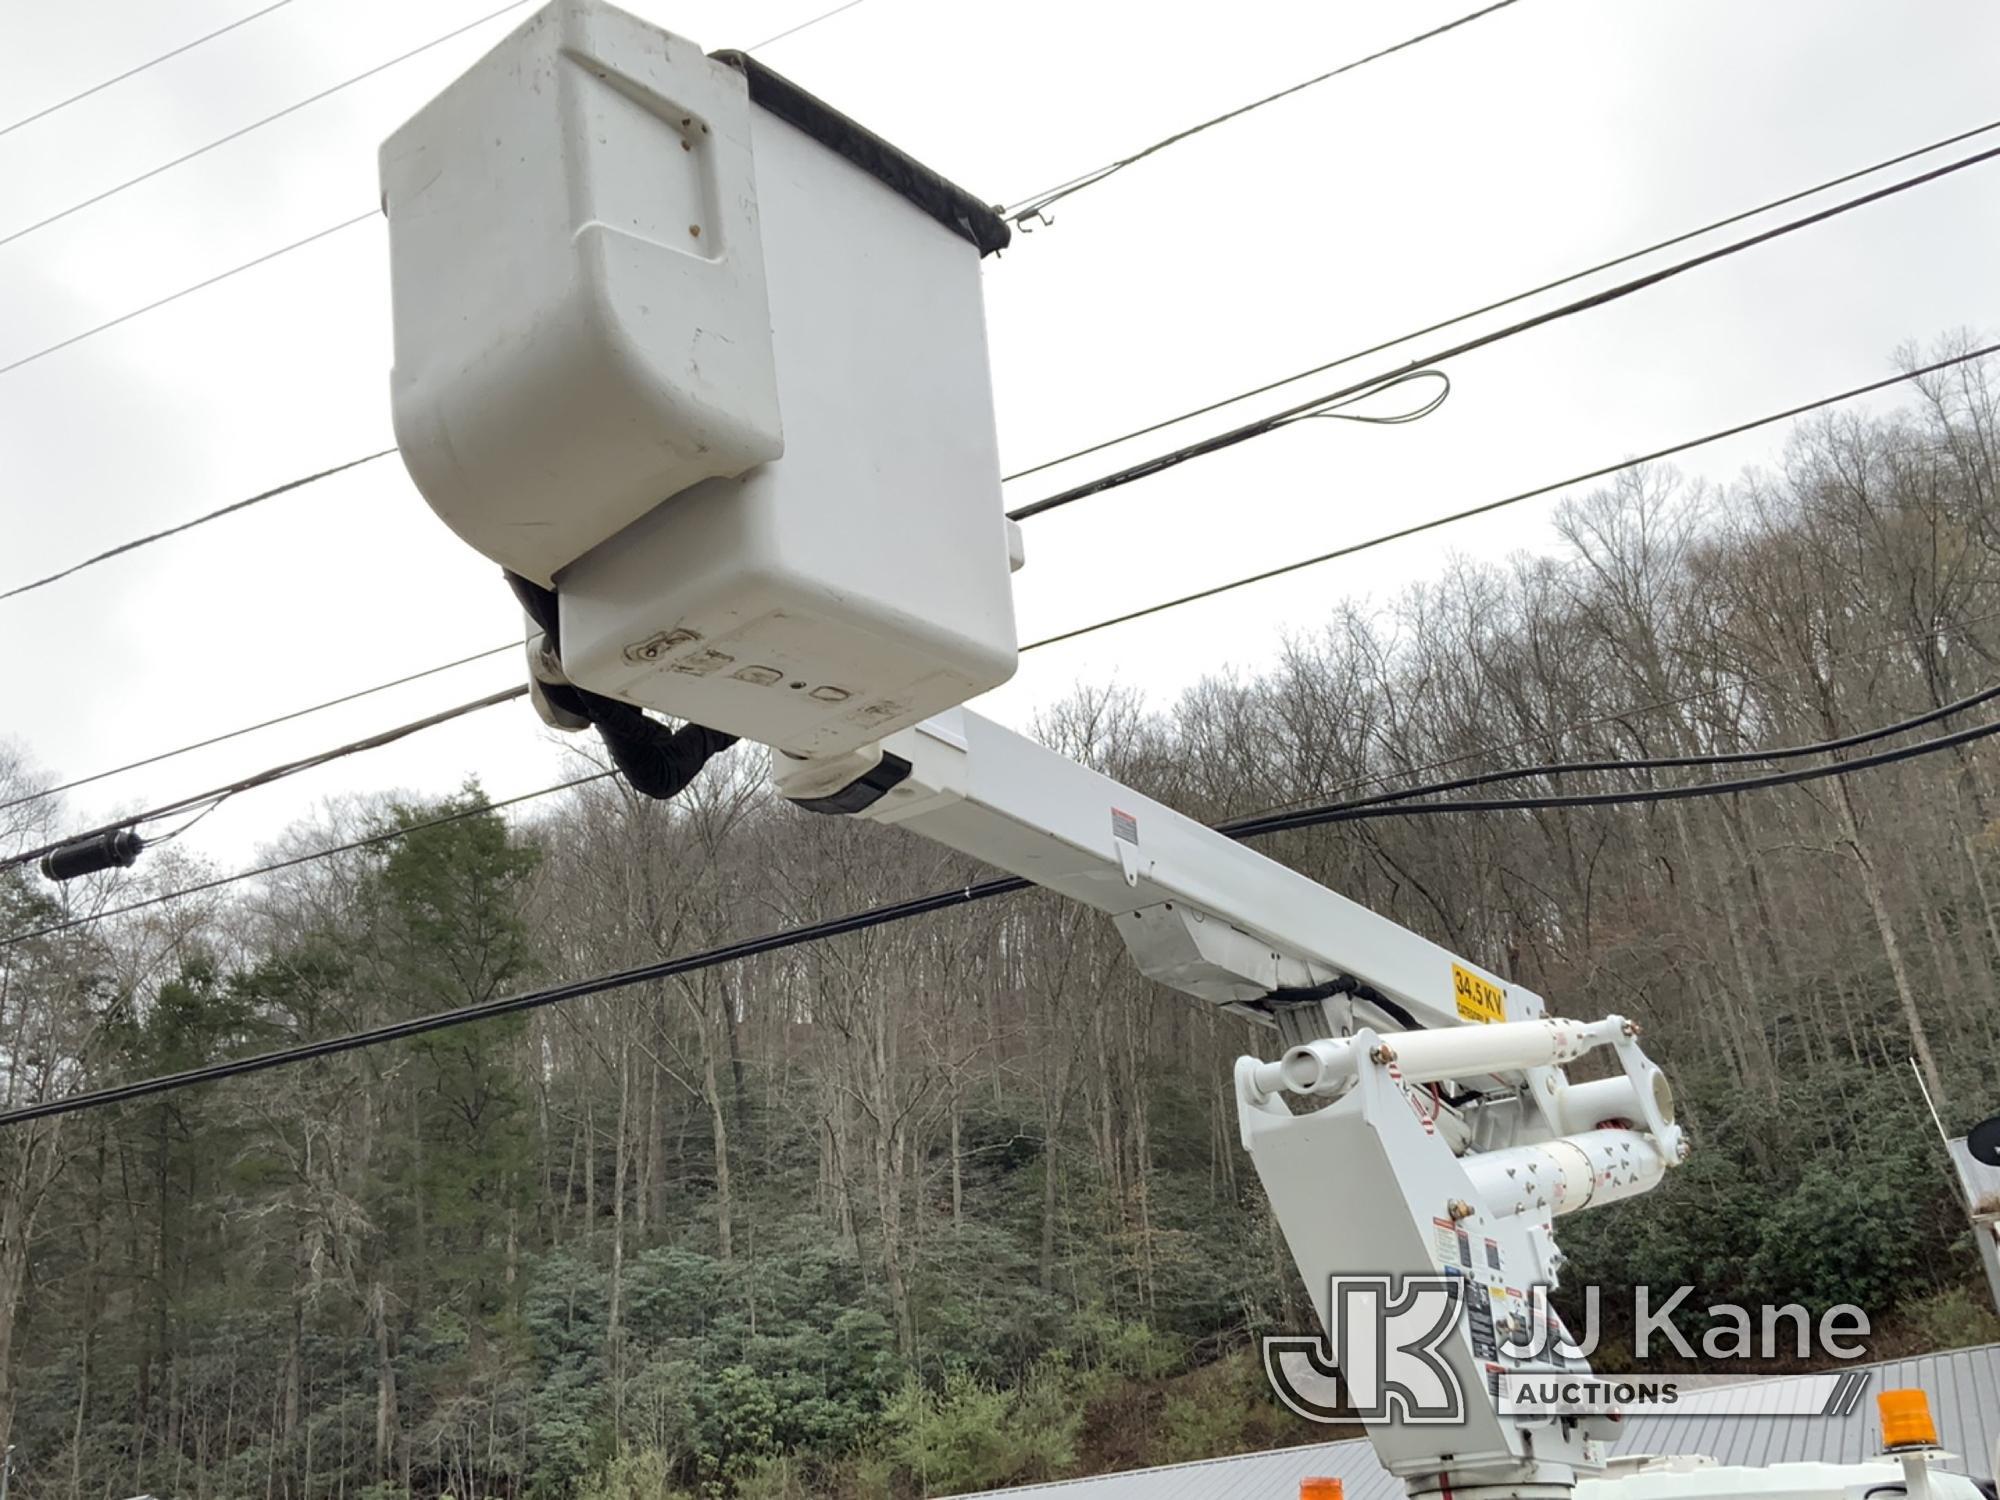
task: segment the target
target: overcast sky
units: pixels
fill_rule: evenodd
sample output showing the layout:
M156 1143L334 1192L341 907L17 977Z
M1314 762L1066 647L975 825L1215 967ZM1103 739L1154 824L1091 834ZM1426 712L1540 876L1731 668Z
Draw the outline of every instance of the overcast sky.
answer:
M1487 19L1203 135L1082 194L984 268L1003 458L1010 470L1320 361L1999 115L2000 6L1958 0L1522 0ZM1015 580L1024 641L1882 376L1898 343L1999 326L2000 164L1996 162L1451 365L1455 395L1435 417L1400 429L1313 422L1027 524L1028 567ZM65 780L504 641L518 618L492 567L443 530L390 458L0 605L0 732ZM389 445L387 237L378 218L0 377L0 589L295 476ZM987 200L1011 203L1195 121L1474 8L1473 0L1213 5L868 0L763 50L764 60ZM0 249L0 365L372 206L379 140L527 13L520 10ZM498 0L295 0L274 14L0 140L0 237L484 14ZM1162 704L1205 672L1256 670L1343 599L1386 600L1449 562L1554 546L1543 502L1028 656L1016 681L979 706L1017 726L1080 681L1128 683ZM474 772L498 799L574 774L527 707L515 704L232 802L188 836L188 847L228 870L324 798L387 786L440 795ZM6 0L0 125L256 9L258 0ZM519 662L503 656L75 793L68 827L176 796L508 685ZM629 8L710 48L749 46L827 8L832 0L636 0ZM1215 427L1212 420L1010 486L1014 503ZM1716 445L1682 466L1719 480L1778 452L1776 430Z

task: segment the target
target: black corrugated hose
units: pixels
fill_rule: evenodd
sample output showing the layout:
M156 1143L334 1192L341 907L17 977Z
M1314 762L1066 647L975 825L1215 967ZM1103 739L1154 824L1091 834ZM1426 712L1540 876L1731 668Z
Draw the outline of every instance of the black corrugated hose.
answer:
M675 797L697 777L710 759L733 746L738 738L692 722L673 730L629 704L569 684L543 683L540 689L551 706L589 721L597 730L616 767L634 789L645 796L663 801ZM559 616L556 593L510 571L504 574L518 601L547 637L551 647L559 650Z

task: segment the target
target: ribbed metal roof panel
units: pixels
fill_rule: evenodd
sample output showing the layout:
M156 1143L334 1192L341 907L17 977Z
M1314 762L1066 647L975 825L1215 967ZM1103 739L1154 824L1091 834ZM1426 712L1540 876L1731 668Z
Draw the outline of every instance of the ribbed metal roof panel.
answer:
M1887 1389L1916 1386L1928 1391L1944 1448L1961 1458L1953 1467L1979 1475L1991 1475L2000 1438L2000 1343L1910 1359L1851 1367L1868 1375L1867 1391L1846 1415L1825 1417L1759 1414L1805 1381L1826 1388L1832 1377L1821 1375L1785 1377L1696 1393L1674 1415L1633 1417L1615 1447L1620 1454L1704 1454L1727 1466L1801 1461L1856 1462L1874 1456L1879 1442L1874 1393ZM1324 1475L1342 1479L1345 1500L1402 1500L1403 1485L1382 1469L1366 1439L1354 1439L991 1492L1020 1500L1293 1500L1304 1477Z

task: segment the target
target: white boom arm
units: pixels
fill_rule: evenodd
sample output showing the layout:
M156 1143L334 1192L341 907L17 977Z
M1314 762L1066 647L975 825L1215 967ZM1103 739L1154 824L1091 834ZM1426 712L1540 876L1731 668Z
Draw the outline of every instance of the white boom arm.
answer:
M1490 972L1180 813L970 711L958 708L883 741L881 752L909 763L909 775L859 815L872 821L904 827L1111 915L1145 975L1211 1003L1253 1007L1274 991L1312 988L1344 975L1359 978L1426 1027L1459 1022L1458 984L1503 1007L1509 1020L1541 1016L1544 1002L1529 989L1506 986ZM855 758L826 763L773 756L778 790L798 800L816 798L851 782L868 764Z
M1464 1311L1440 1350L1462 1399L1459 1420L1430 1426L1348 1380L1381 1459L1417 1493L1559 1496L1603 1463L1604 1420L1513 1416L1502 1410L1498 1384L1507 1373L1581 1367L1554 1354L1511 1354L1506 1343L1534 1346L1561 1260L1551 1233L1555 1215L1647 1191L1685 1152L1667 1083L1638 1047L1636 1027L1616 1017L1588 1024L1546 1017L1543 999L1172 809L971 712L958 708L853 754L817 761L773 753L776 786L801 805L906 828L1111 915L1141 971L1158 982L1273 1024L1289 1047L1277 1061L1238 1060L1237 1091L1243 1137L1334 1348L1349 1348L1334 1287L1349 1278L1438 1276ZM1620 1074L1572 1086L1562 1068L1595 1048L1613 1049ZM1286 1094L1332 1102L1295 1115Z

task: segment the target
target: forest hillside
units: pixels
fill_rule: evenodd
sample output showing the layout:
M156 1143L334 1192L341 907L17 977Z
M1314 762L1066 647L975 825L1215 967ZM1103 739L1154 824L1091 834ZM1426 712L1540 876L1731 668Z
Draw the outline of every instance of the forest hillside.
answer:
M920 1496L1313 1438L1265 1396L1250 1353L1259 1334L1308 1329L1311 1317L1235 1135L1229 1064L1270 1036L1136 978L1109 924L1033 892L368 1051L0 1131L0 1412L19 1497L666 1497ZM1702 1301L1859 1303L1883 1352L2000 1337L1911 1059L1955 1130L2000 1109L2000 761L1985 740L1848 776L1688 802L1372 819L1260 839L1263 850L1585 1016L1631 1014L1674 1079L1697 1154L1659 1193L1565 1225L1573 1283L1696 1285ZM1329 569L1326 613L1241 672L1157 705L1087 684L1036 728L1043 739L1210 821L1530 763L1725 754L1841 737L1939 708L2000 680L2000 396L1971 365L1915 387L1897 415L1821 418L1795 432L1781 463L1715 488L1655 468L1562 504L1558 554L1444 566L1425 588L1385 601ZM164 848L127 871L58 889L21 870L0 875L0 1092L6 1107L639 964L976 880L979 868L912 839L774 804L746 747L670 806L606 780L503 814L475 781L441 804L384 793L284 832L272 859L368 840L337 855L98 920L95 914L226 874ZM65 776L19 742L0 754L0 846L25 847L76 824L60 795L21 800ZM1514 783L1509 792L1627 790L1773 769L1762 762ZM1886 741L1897 745L1992 718L1990 705Z

